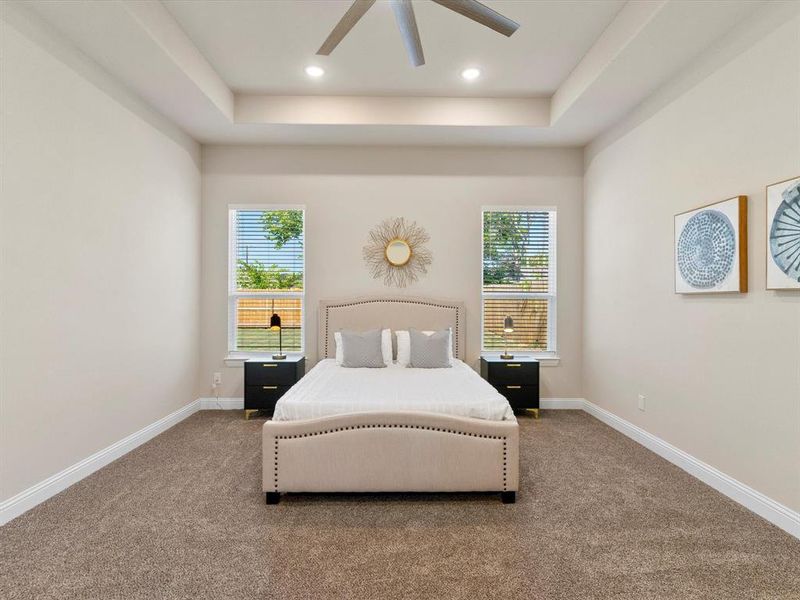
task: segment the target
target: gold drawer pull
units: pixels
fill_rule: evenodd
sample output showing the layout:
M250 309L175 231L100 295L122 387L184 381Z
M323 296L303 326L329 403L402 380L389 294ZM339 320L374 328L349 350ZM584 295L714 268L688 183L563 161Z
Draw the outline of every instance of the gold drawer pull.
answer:
M277 386L263 386L263 388L261 389L268 390L276 390L277 388Z
M522 365L517 363L516 363L514 364L508 364L505 366L510 367L519 367Z
M270 364L271 363L269 363L262 364L262 367L277 367L278 365L274 363Z
M521 389L521 386L519 385L509 385L508 384L507 389Z

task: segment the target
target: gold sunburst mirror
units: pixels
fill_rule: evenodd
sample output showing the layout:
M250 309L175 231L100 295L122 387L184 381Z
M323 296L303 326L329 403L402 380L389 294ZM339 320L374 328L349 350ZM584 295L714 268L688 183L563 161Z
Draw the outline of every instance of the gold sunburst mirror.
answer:
M363 247L363 256L373 278L382 278L387 286L405 287L414 282L425 273L432 260L431 253L424 245L430 240L427 232L415 222L407 223L403 217L385 219L370 232L368 244Z

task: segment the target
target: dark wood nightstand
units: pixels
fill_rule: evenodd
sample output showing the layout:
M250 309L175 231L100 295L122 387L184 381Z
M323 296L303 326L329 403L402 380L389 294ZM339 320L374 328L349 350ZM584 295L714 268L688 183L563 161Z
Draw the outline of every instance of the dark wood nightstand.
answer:
M248 419L251 414L260 410L274 411L277 400L305 374L305 356L290 356L283 360L261 359L249 359L244 362L244 402L245 418Z
M537 419L539 415L539 362L535 359L527 357L522 357L506 360L498 357L482 356L480 362L480 375L496 388L505 397L514 410L524 409L531 410Z

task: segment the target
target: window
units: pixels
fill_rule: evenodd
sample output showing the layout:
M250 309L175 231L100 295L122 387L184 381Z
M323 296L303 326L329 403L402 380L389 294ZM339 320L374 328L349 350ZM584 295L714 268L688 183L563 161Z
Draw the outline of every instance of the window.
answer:
M229 352L249 353L278 351L279 345L279 332L270 328L270 317L276 312L281 320L282 348L289 352L302 352L304 348L303 324L304 320L304 212L303 208L263 207L249 207L229 209L230 244L229 255Z
M555 249L556 212L549 209L491 209L483 211L482 302L482 350L489 352L508 350L555 355L556 271ZM509 315L513 320L513 332L504 333L504 320Z

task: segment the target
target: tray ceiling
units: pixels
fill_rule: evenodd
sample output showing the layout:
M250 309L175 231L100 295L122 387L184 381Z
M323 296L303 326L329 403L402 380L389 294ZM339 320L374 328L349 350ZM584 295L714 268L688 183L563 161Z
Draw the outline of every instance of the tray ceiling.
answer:
M323 94L332 95L477 96L549 96L554 92L624 5L624 0L601 2L569 1L529 2L522 1L484 2L522 25L509 39L427 0L416 0L414 9L427 64L415 69L409 63L389 2L376 2L330 56L315 56L316 51L351 4L350 0L299 2L199 2L192 0L167 0L164 5L233 91L285 95ZM302 69L309 63L319 64L327 71L323 80L309 80ZM476 82L464 82L460 76L461 69L474 65L480 68L483 76Z
M417 69L410 65L390 7L379 0L329 57L314 54L350 4L349 0L244 1L234 0L97 1L73 0L69 2L33 1L14 4L16 10L77 48L189 134L204 143L415 145L581 146L593 140L722 41L736 39L738 29L768 10L764 0L538 1L484 1L488 5L522 25L510 39L426 0L413 0L427 63ZM460 78L462 68L480 67L483 76L469 83ZM325 68L325 76L311 80L303 70L310 63Z

